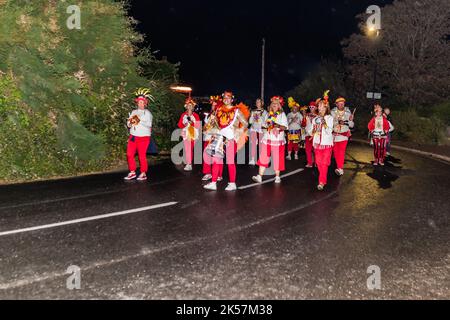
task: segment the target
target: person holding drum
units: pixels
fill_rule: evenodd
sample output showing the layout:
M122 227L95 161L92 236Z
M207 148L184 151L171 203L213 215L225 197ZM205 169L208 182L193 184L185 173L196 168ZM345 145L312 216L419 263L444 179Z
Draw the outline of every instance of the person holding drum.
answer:
M271 99L271 103L268 115L266 117L264 124L265 129L258 163L259 169L259 174L251 178L258 183L262 183L262 178L266 169L267 168L272 157L272 160L276 176L275 179L275 183L281 183L280 173L285 170L285 132L288 128L288 122L286 114L283 111L284 100L281 96L276 96Z
M207 152L207 148L211 141L213 136L219 132L218 127L216 122L217 118L216 115L217 111L223 104L221 95L215 96L210 96L211 112L209 113L205 113L204 125L203 130L203 175L202 181L210 181L212 178L212 158ZM222 172L219 173L218 181L222 181Z
M186 165L184 169L186 171L192 171L192 164L195 144L199 137L199 130L201 123L200 119L197 113L194 112L194 110L196 103L192 98L188 98L185 103L185 107L186 111L181 116L178 123L178 127L183 130L181 134L184 141L184 153L185 161Z
M263 134L263 128L262 130L263 120L267 116L267 111L263 107L264 105L262 99L258 98L256 101L256 109L252 111L249 122L251 126L249 132L250 130L250 135L251 155L249 165L256 165L257 149L258 145L260 145Z
M388 120L383 115L383 110L381 106L377 104L374 108L375 115L368 124L368 128L373 142L374 152L374 159L373 166L384 166L384 163L386 155L386 143L388 138L388 134L390 129L390 124Z
M294 152L294 156L295 160L298 160L299 144L301 141L301 126L303 119L303 115L299 112L300 106L292 97L288 97L288 105L291 110L287 117L288 121L288 153L287 160L292 160L292 152Z
M244 146L247 140L247 131L248 121L250 114L248 107L241 103L238 105L233 105L234 97L233 93L227 91L222 94L223 105L217 111L215 116L218 129L218 133L213 135L211 142L207 148L207 152L213 157L212 172L212 181L203 187L208 190L217 190L217 183L219 176L224 164L224 158L228 166L229 183L225 191L233 191L237 190L236 179L236 161L235 159L237 151Z

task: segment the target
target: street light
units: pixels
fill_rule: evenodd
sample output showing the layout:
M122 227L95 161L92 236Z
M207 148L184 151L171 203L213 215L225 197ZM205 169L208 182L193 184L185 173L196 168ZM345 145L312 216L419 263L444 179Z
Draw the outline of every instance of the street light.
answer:
M189 94L189 97L191 97L191 94L193 90L192 88L188 86L184 86L174 85L175 86L171 86L170 89L175 92L187 94Z

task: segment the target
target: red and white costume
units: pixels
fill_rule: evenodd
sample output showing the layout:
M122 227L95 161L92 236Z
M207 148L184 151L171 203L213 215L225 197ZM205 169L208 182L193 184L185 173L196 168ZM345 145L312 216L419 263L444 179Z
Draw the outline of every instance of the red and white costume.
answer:
M212 106L211 113L205 115L203 131L203 175L204 173L203 181L208 181L212 179L212 166L213 160L211 156L206 152L207 148L211 141L213 134L217 134L219 131L216 125L213 122L216 120L210 120L216 117L216 112L223 104L221 96L210 96L210 102ZM218 179L221 180L222 178L223 165L222 169L219 173Z
M264 120L264 126L265 128L262 140L260 155L257 165L268 169L271 157L275 171L285 171L285 147L286 141L285 132L279 128L275 127L276 126L287 128L288 126L288 120L286 114L281 110L278 112L268 112Z
M390 124L388 120L382 115L376 116L372 118L368 125L368 128L371 135L373 141L374 153L374 165L384 165L384 161L386 156L386 143L388 138L388 134L390 129Z
M138 106L138 108L130 113L129 117L127 120L127 126L129 129L129 136L127 146L127 160L130 173L123 179L128 180L132 180L137 178L138 180L147 180L148 165L147 158L147 151L149 146L152 133L152 127L153 117L150 111L145 107L148 105L149 99L153 99L153 97L148 89L142 88L135 93L136 97L135 101ZM137 177L136 172L137 167L135 159L136 152L138 155L141 175Z
M267 114L267 111L261 108L262 109L257 109L252 111L249 119L249 123L251 126L249 130L250 132L251 157L251 160L255 161L257 154L257 148L260 144L262 140L263 132L263 128L264 120Z
M302 139L302 130L303 115L299 112L300 106L292 97L289 97L288 104L291 109L297 109L287 114L288 128L288 159L292 158L291 157L291 153L294 152L297 158L299 149L299 144Z
M331 159L333 148L334 141L333 130L333 123L334 121L332 115L325 115L324 117L316 116L312 121L312 126L309 133L312 138L312 142L314 150L315 157L315 161L319 171L319 184L323 185L327 185L327 180L328 168L331 163Z
M312 135L313 125L312 121L317 115L316 113L310 112L303 118L302 125L305 131L305 150L307 162L307 166L309 167L313 167L314 163L313 152L313 144ZM311 101L310 106L311 107L316 107L316 103Z
M338 170L343 173L345 158L346 151L349 139L351 135L351 129L354 127L353 116L350 110L346 107L342 110L340 110L336 107L331 111L334 121L333 133L334 137L334 143L333 152L337 167ZM345 103L345 99L341 98L336 99L336 103Z
M199 140L199 129L201 126L201 122L199 117L197 113L193 112L190 114L188 110L181 115L178 123L178 127L182 130L181 135L183 139L184 143L184 148L185 164L191 166L192 166L195 143ZM190 104L196 105L194 101L193 100L188 100L185 105Z
M226 104L226 101L233 101L234 97L231 92L226 92L222 95L224 103L216 112L216 123L218 131L210 145L220 147L223 151L217 155L224 154L224 159L220 156L212 156L212 182L204 187L205 189L216 190L216 186L219 176L223 172L224 160L225 157L228 167L229 183L226 189L228 191L233 191L237 189L236 184L236 164L235 157L238 150L244 146L247 140L247 132L248 120L250 113L247 107L242 103L235 106Z

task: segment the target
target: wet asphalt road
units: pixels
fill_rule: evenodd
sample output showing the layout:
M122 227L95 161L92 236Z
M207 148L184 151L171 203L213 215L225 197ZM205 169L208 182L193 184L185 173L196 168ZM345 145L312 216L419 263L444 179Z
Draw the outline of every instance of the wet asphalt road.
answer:
M395 158L386 168L374 170L370 163L371 148L354 143L348 150L345 176L339 179L330 171L331 180L325 192L316 192L317 175L312 169L295 171L304 167L304 157L288 163L286 173L297 172L283 179L281 186L270 183L253 187L251 178L257 168L243 165L238 167L238 186L249 186L234 193L203 191L200 168L189 174L169 163L151 167L150 180L145 183L122 181L123 172L58 181L0 187L0 299L318 299L392 299L450 299L450 224L450 165L402 152L395 152ZM169 206L95 220L9 234L5 232L146 207L160 204ZM73 264L81 268L81 290L68 290L66 269ZM368 290L368 266L379 266L381 273L381 290Z

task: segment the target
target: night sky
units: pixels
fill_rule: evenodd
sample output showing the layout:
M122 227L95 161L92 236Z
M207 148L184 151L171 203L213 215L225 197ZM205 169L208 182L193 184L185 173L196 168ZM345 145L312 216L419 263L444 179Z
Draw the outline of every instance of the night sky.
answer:
M358 30L355 15L365 11L370 4L384 5L393 1L385 0L354 0L332 1L325 0L303 1L294 1L202 0L183 1L179 0L131 0L130 14L139 21L138 30L145 35L149 45L159 58L166 56L170 62L181 62L180 72L181 80L186 84L193 86L195 96L217 94L226 89L234 91L239 100L255 99L259 94L261 71L261 48L262 38L266 37L266 97L277 94L281 95L300 83L305 77L320 61L322 57L341 57L340 41Z

